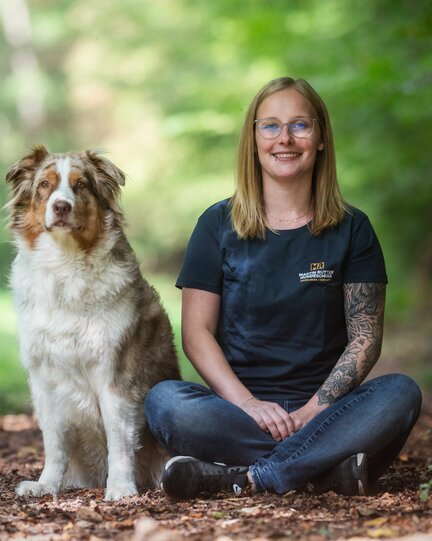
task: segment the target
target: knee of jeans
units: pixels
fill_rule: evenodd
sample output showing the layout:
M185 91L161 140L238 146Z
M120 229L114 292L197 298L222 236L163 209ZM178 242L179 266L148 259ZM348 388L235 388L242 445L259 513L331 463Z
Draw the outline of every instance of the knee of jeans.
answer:
M396 373L383 376L382 377L385 381L387 388L391 390L396 399L398 399L406 413L410 413L415 418L417 418L420 412L422 401L422 394L419 386L411 377L400 373Z
M177 385L182 382L175 380L165 380L155 385L147 394L144 405L145 414L149 425L151 429L164 426L171 417L172 409L175 408L174 401L177 394Z

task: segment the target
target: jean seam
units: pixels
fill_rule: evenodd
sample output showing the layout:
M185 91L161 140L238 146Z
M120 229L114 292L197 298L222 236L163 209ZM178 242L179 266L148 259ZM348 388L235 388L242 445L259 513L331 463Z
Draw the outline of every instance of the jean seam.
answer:
M318 427L314 431L302 445L301 447L283 461L289 462L298 457L305 449L309 448L319 433L344 411L350 408L357 403L362 400L371 393L379 386L379 382L375 382L375 385L372 386L360 395L354 396L353 399L347 402L341 406L328 417L320 423ZM271 470L274 465L279 462L269 461L266 465L261 468L259 473L256 466L252 466L251 473L253 479L258 478L260 486L266 491L266 483L262 483L261 474L264 474L264 477L272 478L273 476ZM274 486L273 481L270 486Z
M359 396L354 397L352 400L348 401L336 410L328 417L320 423L320 424L299 449L288 458L288 460L292 460L301 454L303 450L309 447L316 438L317 434L323 431L324 428L329 425L332 421L354 405L362 400L375 389L371 387L370 389L366 390L366 392Z

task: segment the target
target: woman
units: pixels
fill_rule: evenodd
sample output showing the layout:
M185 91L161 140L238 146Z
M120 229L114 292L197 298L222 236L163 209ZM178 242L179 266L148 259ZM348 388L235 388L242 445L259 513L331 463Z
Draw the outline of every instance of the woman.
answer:
M232 198L215 204L201 216L189 242L177 286L182 288L182 330L184 351L209 387L190 382L164 381L152 389L146 401L146 413L151 430L172 456L165 468L161 486L173 498L190 498L249 486L254 490L281 493L311 484L317 492L333 490L346 495L370 494L376 479L400 451L419 414L422 396L415 382L401 374L385 375L361 384L379 357L382 342L386 276L383 255L367 215L345 204L337 184L332 132L325 104L306 81L281 78L268 83L253 100L246 115L238 151L237 190Z

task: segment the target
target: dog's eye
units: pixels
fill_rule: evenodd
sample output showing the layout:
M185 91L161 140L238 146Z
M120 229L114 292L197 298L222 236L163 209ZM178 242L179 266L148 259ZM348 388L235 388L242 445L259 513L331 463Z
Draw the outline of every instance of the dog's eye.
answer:
M80 181L77 182L76 187L79 189L85 188L86 185L85 182L80 180Z
M39 187L44 188L49 188L50 186L49 182L46 180L44 180L40 182Z

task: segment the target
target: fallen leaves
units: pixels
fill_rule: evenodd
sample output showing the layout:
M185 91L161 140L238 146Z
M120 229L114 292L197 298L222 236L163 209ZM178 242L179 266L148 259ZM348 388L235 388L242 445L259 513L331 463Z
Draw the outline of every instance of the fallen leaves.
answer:
M428 430L431 416L426 412L420 420L403 453L380 482L379 495L372 497L346 498L330 492L319 496L293 491L282 496L271 494L194 500L190 502L174 502L165 497L161 491L155 490L117 502L104 502L104 489L69 490L56 497L48 495L38 499L16 497L14 487L25 478L37 478L41 470L43 457L41 438L33 419L20 416L15 423L13 416L0 420L0 467L2 474L0 481L0 540L70 541L215 541L339 541L346 539L353 541L377 539L392 540L401 538L405 541L432 541L432 497L424 502L420 501L418 490L420 483L428 480L427 464L431 457L431 438Z

